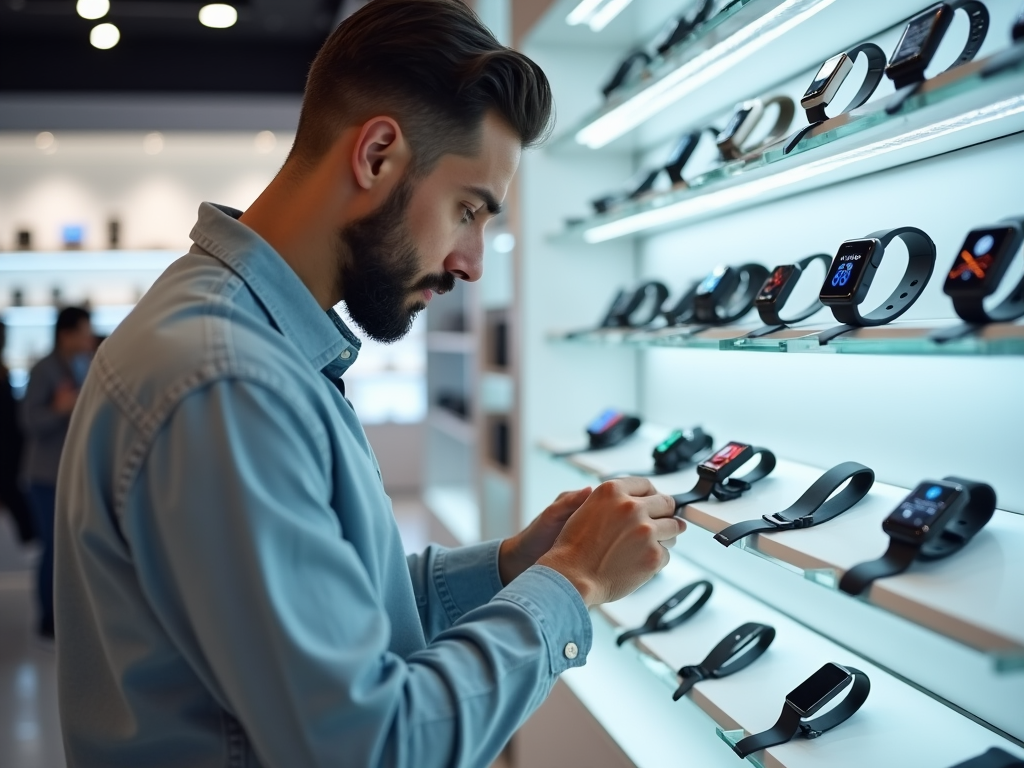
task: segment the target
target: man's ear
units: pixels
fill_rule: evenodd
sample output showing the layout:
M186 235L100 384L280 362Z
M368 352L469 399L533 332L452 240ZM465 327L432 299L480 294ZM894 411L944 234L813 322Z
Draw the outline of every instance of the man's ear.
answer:
M383 184L389 186L387 182L402 175L410 158L410 150L400 127L393 118L385 116L378 116L368 120L362 125L353 148L352 167L355 180L359 187L368 191Z

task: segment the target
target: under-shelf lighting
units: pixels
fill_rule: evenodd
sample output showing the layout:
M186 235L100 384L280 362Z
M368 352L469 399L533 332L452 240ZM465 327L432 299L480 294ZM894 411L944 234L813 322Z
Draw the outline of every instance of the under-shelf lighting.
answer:
M630 4L631 0L583 0L566 16L566 23L573 26L584 24L588 24L593 32L598 32L602 30Z
M970 128L1024 113L1024 96L1017 96L912 131L754 180L721 190L683 200L590 228L582 234L587 243L597 243L660 226L697 218L722 209L735 207L759 198L781 188L800 183L823 174L833 173L839 168L937 139Z
M675 102L715 79L750 56L828 7L837 0L785 0L771 11L753 21L716 45L700 54L634 95L577 132L575 139L579 143L593 149L600 148L639 125Z

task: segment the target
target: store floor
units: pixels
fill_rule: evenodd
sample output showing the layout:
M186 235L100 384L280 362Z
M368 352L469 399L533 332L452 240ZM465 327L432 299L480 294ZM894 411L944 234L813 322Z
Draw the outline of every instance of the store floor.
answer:
M13 527L7 513L0 513L0 768L64 768L65 764L59 725L56 690L56 668L53 650L37 641L33 632L35 611L33 566L38 553L24 550L16 544ZM415 497L395 497L394 502L395 513L407 550L421 550L427 542L427 514Z

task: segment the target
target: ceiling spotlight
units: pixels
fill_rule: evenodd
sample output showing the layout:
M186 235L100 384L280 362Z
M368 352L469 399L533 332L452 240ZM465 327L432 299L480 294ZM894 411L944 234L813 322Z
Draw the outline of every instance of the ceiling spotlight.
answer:
M264 130L256 134L254 141L254 146L257 152L261 154L266 154L272 151L276 144L276 137L274 133L268 130Z
M80 17L89 20L93 20L101 18L109 12L110 6L109 0L78 0L76 7L77 12Z
M35 139L36 147L44 151L54 146L56 141L54 135L48 131L38 133Z
M152 132L145 135L143 142L143 151L148 155L157 155L164 149L164 138L162 134L158 132Z
M95 47L102 50L106 50L112 48L119 42L120 36L119 29L114 25L110 23L103 23L94 27L90 33L90 43Z
M221 3L214 3L203 6L200 10L198 18L202 25L212 28L227 28L233 26L237 20L237 11L233 6Z

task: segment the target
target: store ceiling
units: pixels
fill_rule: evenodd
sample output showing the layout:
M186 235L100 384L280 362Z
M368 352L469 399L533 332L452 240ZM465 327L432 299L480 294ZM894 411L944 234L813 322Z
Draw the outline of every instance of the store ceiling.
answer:
M323 40L342 16L361 2L350 0L241 0L232 3L238 9L238 22L229 29L210 29L199 24L198 11L205 3L192 0L112 0L109 14L94 22L78 17L74 0L0 0L0 92L140 92L301 93L308 67ZM110 50L93 49L88 40L91 27L102 22L114 23L121 32L120 42Z

